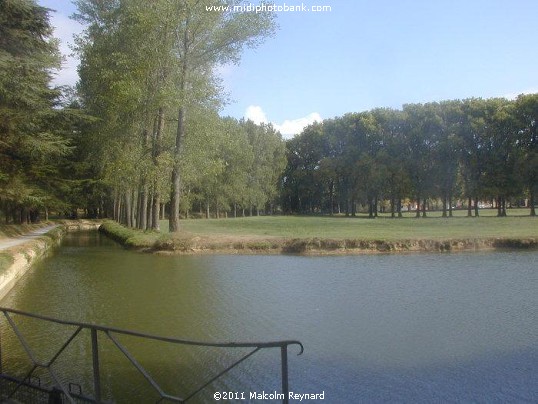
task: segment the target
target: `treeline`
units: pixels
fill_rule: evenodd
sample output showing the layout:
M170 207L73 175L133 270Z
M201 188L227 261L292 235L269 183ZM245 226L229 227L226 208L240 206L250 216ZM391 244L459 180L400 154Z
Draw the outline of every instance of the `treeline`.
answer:
M170 231L178 231L180 217L227 217L276 212L295 213L344 213L351 215L364 208L372 218L382 209L398 217L404 208L415 207L417 216L426 215L429 205L440 204L446 217L458 200L466 202L470 216L482 202L494 202L500 216L505 215L507 204L525 201L534 216L538 163L538 94L522 95L513 101L502 99L474 99L404 106L402 110L376 109L328 120L307 127L300 135L286 142L271 125L256 125L252 122L219 117L218 112L225 100L216 72L220 64L238 61L243 48L258 44L274 30L273 14L205 12L205 5L216 0L102 2L98 0L77 0L78 19L86 24L86 31L77 39L76 49L81 59L77 89L51 87L52 72L59 66L61 57L49 23L49 11L30 0L0 0L0 214L7 223L34 222L48 217L49 212L62 216L112 217L128 226L143 229L159 229L159 220L168 217Z
M78 0L76 18L87 27L77 39L75 49L81 60L77 89L52 88L52 73L60 66L61 56L49 22L49 10L37 5L34 0L10 0L0 2L0 211L6 223L34 222L47 217L49 212L62 216L112 217L128 226L144 229L159 229L159 219L168 217L170 231L178 231L180 215L222 216L252 214L271 208L276 199L280 175L286 164L284 140L271 126L219 117L218 112L226 97L215 72L219 65L237 62L244 48L256 46L274 31L274 13L209 13L204 7L215 0L103 2L99 0Z
M143 229L159 229L159 219L169 216L169 231L178 231L180 215L188 216L194 208L209 216L211 210L217 216L263 208L274 197L279 173L285 162L284 146L280 136L271 126L257 126L252 123L218 118L218 112L224 98L216 71L219 65L238 61L243 48L257 45L274 30L274 15L270 13L214 13L205 11L208 4L215 5L215 0L152 1L104 2L97 0L78 0L76 18L88 26L83 35L78 38L77 49L81 62L79 70L80 80L77 88L81 106L86 113L99 119L87 127L86 138L87 161L95 166L108 192L107 199L112 201L112 210L104 212L127 226Z
M69 209L69 191L73 184L70 179L71 172L69 156L73 155L72 139L78 118L78 113L62 104L62 89L49 87L52 70L59 67L61 58L49 22L48 10L28 0L0 1L0 212L4 221L17 223L38 221L43 215L46 219L49 210L61 211Z
M503 98L458 100L435 103L404 105L403 110L379 109L358 113L352 113L309 126L298 136L288 142L288 164L283 179L282 206L285 211L299 213L328 213L343 212L352 216L363 205L371 218L380 210L389 211L392 216L401 216L402 205L415 207L417 217L427 215L428 205L439 203L445 216L451 216L456 199L466 201L469 216L479 214L479 203L486 202L497 207L499 216L505 216L507 204L526 200L531 215L535 215L535 197L538 185L538 94L519 96L514 102Z

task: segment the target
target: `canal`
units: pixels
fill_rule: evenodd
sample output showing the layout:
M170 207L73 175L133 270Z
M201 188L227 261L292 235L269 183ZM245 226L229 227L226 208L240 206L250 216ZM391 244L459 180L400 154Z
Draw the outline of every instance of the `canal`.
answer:
M33 268L1 302L2 306L69 320L92 323L193 340L222 342L298 339L306 346L304 354L297 357L295 348L289 348L290 390L302 393L324 393L325 402L538 402L538 251L437 254L379 255L324 257L241 255L169 256L129 252L97 232L69 233L56 253ZM240 352L210 348L171 348L165 344L126 338L124 342L143 365L172 393L181 395L229 364ZM213 393L219 391L252 392L280 390L279 351L260 352L195 397L194 402L214 402ZM104 342L101 355L104 391L118 402L150 402L156 400L151 388L122 355ZM91 392L91 370L88 345L82 341L67 350L60 369L63 378L80 384L85 391ZM42 348L44 357L52 350L63 331L58 327L20 319L21 327L33 345ZM1 343L9 348L13 371L28 370L28 361L3 324Z

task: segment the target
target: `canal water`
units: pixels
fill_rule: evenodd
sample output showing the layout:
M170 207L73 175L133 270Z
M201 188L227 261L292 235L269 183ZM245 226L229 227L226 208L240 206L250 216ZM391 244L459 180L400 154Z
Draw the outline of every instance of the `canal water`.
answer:
M91 323L192 340L221 342L296 339L304 343L305 353L297 357L298 348L289 348L290 390L303 394L325 393L323 403L388 402L538 402L538 252L487 252L444 254L377 255L325 257L243 255L175 256L152 255L127 251L98 232L69 233L56 253L31 270L2 301L0 305L63 319ZM169 393L184 396L248 351L199 348L173 348L163 343L147 343L131 337L121 340ZM280 391L279 349L258 353L196 396L193 402L214 402L213 393L220 391L244 392L247 403L251 392ZM118 402L155 402L153 390L111 343L100 337L104 393ZM85 392L92 393L89 339L83 336L61 356L58 372L64 380L79 383ZM31 344L48 356L68 332L38 322L16 318ZM30 369L24 355L3 323L2 328L3 364L19 372Z

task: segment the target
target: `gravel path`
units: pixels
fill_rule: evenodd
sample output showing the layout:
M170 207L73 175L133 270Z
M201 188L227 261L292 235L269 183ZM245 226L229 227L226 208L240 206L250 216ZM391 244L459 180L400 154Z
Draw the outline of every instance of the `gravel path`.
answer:
M25 243L40 236L59 226L57 225L51 225L39 229L21 236L14 238L10 238L0 239L0 250L2 250Z

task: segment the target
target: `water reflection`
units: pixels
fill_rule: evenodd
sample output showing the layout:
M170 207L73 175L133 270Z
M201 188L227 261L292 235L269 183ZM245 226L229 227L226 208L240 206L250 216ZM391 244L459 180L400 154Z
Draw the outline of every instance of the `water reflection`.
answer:
M534 400L538 383L538 294L537 252L500 253L389 255L338 257L254 256L159 256L129 252L96 233L70 234L57 254L33 269L3 301L2 305L62 318L103 324L157 334L209 341L299 339L306 345L305 355L298 357L290 354L290 383L295 390L303 392L326 392L325 402L508 401ZM142 361L172 389L181 391L192 386L192 378L204 377L226 363L230 355L206 351L171 352L162 347L149 347L131 340ZM211 401L211 390L230 387L245 391L279 389L278 355L265 354L254 358L199 398L199 402ZM106 366L112 391L124 397L151 397L146 389L125 391L126 381L139 381L123 358L111 355Z

